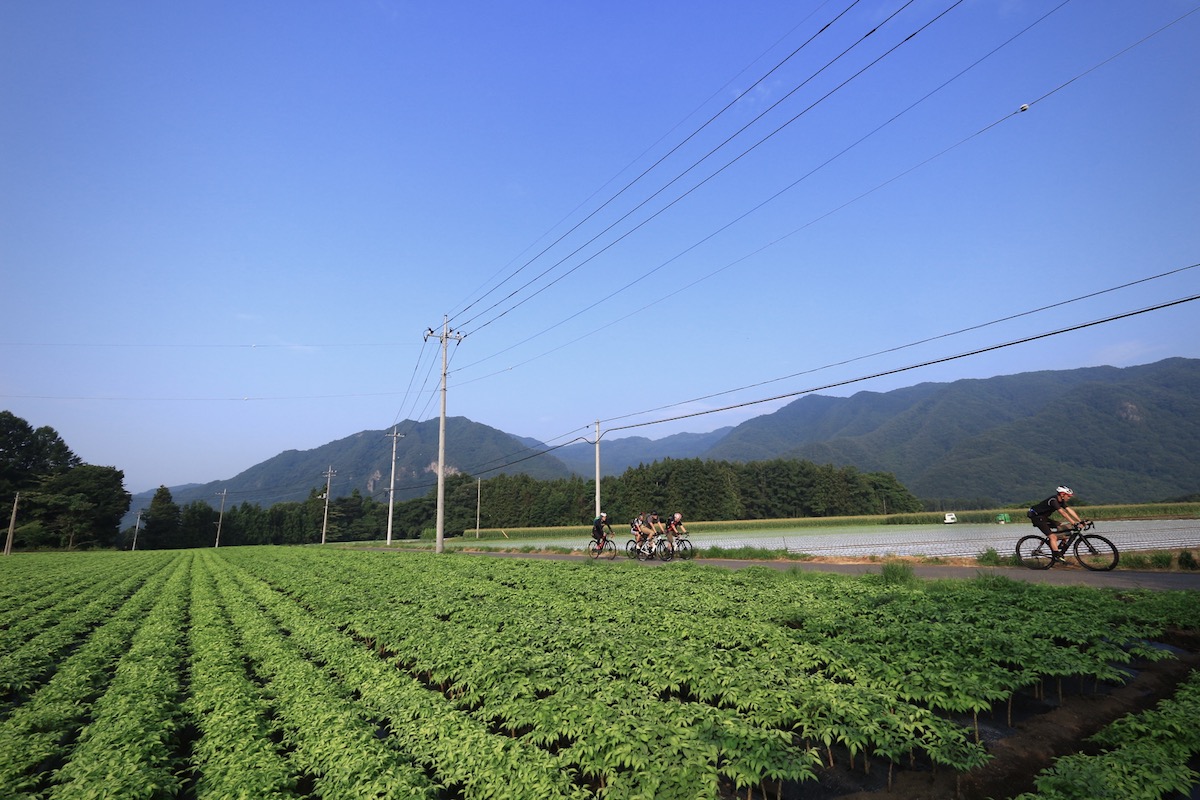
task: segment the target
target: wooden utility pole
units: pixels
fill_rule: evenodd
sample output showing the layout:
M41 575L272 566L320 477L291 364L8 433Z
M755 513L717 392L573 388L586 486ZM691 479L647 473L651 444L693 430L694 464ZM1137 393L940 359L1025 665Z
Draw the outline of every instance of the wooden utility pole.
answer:
M19 491L15 496L10 519L10 524L8 528L5 546L3 551L5 556L11 555L15 529L15 523L19 499Z
M321 537L321 543L323 546L326 542L326 538L328 518L328 514L331 486L331 479L336 474L331 465L325 474L327 481L325 494L324 513Z
M222 528L223 516L223 512L227 493L227 489L224 489L220 494L222 498L218 521L217 524L217 529L214 547L217 548L220 544L220 537Z

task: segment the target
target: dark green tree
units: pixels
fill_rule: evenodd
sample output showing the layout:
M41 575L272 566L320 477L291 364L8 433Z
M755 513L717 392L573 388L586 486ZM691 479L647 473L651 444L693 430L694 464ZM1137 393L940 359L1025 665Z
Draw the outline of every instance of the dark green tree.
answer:
M180 519L178 539L178 547L190 548L211 547L215 544L216 528L220 512L204 501L196 500L184 506L180 511ZM226 531L222 530L223 536Z
M0 411L0 496L11 501L16 492L36 488L44 479L69 471L83 462L72 452L54 429L48 426L33 429L25 420L7 411Z
M161 486L156 491L146 512L143 516L143 531L138 535L138 549L171 549L185 546L180 538L181 528L181 509L173 500L170 490L165 486Z
M53 474L44 480L33 498L34 512L48 530L59 538L60 546L70 549L88 546L113 546L117 541L122 517L128 512L132 497L124 488L124 473L116 468L81 464L63 472Z

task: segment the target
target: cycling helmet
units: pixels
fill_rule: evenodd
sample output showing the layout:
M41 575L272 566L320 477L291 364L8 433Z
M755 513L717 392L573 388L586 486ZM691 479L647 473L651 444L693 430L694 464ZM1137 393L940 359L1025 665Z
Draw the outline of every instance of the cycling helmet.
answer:
M1071 489L1065 486L1058 486L1056 490L1057 493L1065 494L1069 496L1073 495L1074 493Z
M601 512L600 515L601 518L605 518L607 517L607 513L605 512Z

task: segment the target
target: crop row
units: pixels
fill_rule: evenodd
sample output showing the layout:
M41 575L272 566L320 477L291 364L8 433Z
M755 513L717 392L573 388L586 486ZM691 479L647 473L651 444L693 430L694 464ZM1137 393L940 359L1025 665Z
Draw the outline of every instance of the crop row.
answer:
M300 772L278 745L279 726L272 721L272 707L260 684L247 672L245 655L219 597L212 571L214 558L207 552L199 554L192 575L191 622L189 633L191 656L191 693L185 708L199 731L193 750L193 772L196 777L196 798L254 798L258 800L284 800L300 796L295 792Z
M93 704L106 690L117 662L129 650L135 634L159 598L168 573L161 571L149 579L101 626L77 649L59 663L55 672L27 701L17 706L0 724L0 786L15 795L26 792L34 793L47 783L50 773L65 761L79 731L90 718Z
M1090 800L1097 797L1118 797L1124 800L1160 800L1165 797L1190 795L1200 780L1200 775L1187 765L1200 751L1200 671L1193 671L1188 680L1179 686L1174 696L1160 702L1154 709L1120 718L1090 739L1106 749L1095 755L1080 753L1058 759L1054 766L1042 772L1035 780L1037 791L1020 795L1013 800Z
M736 786L812 777L816 759L786 731L754 723L742 709L661 695L659 689L628 674L597 675L589 642L611 645L636 633L621 634L610 626L588 634L516 609L491 608L489 629L468 631L443 619L427 626L407 617L388 634L381 622L396 617L393 607L374 592L385 584L354 573L355 563L337 564L338 579L357 587L345 593L277 562L270 570L274 583L287 589L310 613L354 634L395 660L405 671L488 727L554 753L561 768L573 771L608 797L714 795L720 779ZM355 594L354 605L373 605L375 612L342 614L331 606ZM568 646L554 638L570 633L581 637ZM636 641L664 646L658 633ZM645 677L652 680L659 668L644 662ZM436 608L449 608L435 596L426 599ZM612 660L632 666L631 657L616 656ZM370 631L357 623L370 618Z
M1164 655L1146 644L1170 625L1200 631L1200 607L1193 593L1090 592L996 580L890 584L875 575L857 579L759 568L732 572L687 563L649 571L626 563L555 563L422 553L357 552L310 548L226 548L163 554L71 554L61 562L34 556L0 562L1 636L18 645L0 657L16 679L0 720L0 794L16 798L165 797L225 798L424 797L439 800L523 798L709 798L810 780L837 760L868 767L972 769L988 757L969 724L971 714L1000 713L1013 696L1059 678L1123 681L1126 661ZM42 622L32 628L15 606Z
M102 582L90 577L85 583L78 580L79 574L63 576L64 580L27 588L21 599L12 598L4 608L5 621L0 628L0 692L15 693L25 691L39 683L51 672L63 653L71 649L95 627L111 616L148 577L160 569L168 559L156 558L127 562Z
M396 659L404 669L490 725L552 750L581 772L611 785L613 769L636 772L678 760L693 786L706 769L738 785L803 776L812 761L803 744L821 744L832 759L834 746L896 762L920 752L933 762L967 770L984 757L940 712L981 711L1048 675L1082 675L1119 680L1110 660L1127 660L1155 625L1133 621L1127 610L1083 615L1084 624L1052 626L1052 597L1014 603L1003 583L954 603L930 589L887 589L861 582L800 579L763 571L735 575L687 569L650 577L632 571L487 563L483 560L436 561L357 554L308 554L297 551L263 569L250 554L235 556L309 610ZM714 733L732 720L744 732L714 752ZM680 744L676 751L659 733L665 725ZM933 625L913 625L917 614ZM912 645L912 629L923 631Z
M514 798L533 795L546 798L583 796L564 775L557 761L543 752L491 732L485 727L455 709L441 694L433 692L351 638L312 615L250 575L221 574L220 580L228 596L255 602L261 609L258 638L287 640L296 662L324 665L325 672L312 667L311 681L334 698L329 701L360 709L358 713L375 722L366 732L385 726L387 733L384 742L434 776L437 782L469 797Z
M304 657L290 637L276 625L248 595L231 582L226 570L214 570L216 585L241 645L271 699L292 763L313 779L315 794L323 797L402 798L433 797L433 786L423 772L376 735L378 727L360 713L350 694L325 673L322 666Z

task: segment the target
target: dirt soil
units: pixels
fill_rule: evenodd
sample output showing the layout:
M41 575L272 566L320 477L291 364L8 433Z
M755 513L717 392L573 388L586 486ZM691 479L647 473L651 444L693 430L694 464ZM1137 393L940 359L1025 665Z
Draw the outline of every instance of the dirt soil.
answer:
M1007 706L980 718L981 735L992 757L985 766L961 776L947 769L935 771L919 763L915 769L896 767L890 791L887 785L888 766L883 762L872 763L869 775L863 771L861 759L849 770L845 754L834 753L837 767L823 772L818 786L811 782L780 787L782 800L1002 800L1034 789L1033 779L1057 757L1078 752L1096 752L1084 740L1123 715L1148 709L1170 695L1191 670L1200 668L1200 635L1176 633L1167 641L1176 658L1152 662L1134 662L1132 680L1121 686L1064 686L1061 705L1055 685L1046 685L1044 701L1021 694L1014 703L1013 727L1007 727ZM778 789L773 788L767 797L775 798Z

